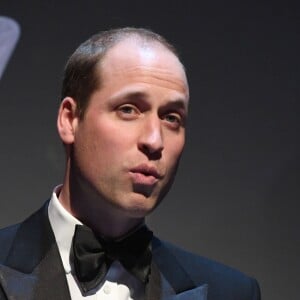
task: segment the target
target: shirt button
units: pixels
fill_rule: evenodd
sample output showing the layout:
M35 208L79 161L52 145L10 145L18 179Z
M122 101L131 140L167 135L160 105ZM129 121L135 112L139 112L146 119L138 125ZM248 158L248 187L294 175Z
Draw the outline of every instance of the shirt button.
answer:
M111 290L111 288L107 285L105 285L103 289L103 292L106 294L110 294Z

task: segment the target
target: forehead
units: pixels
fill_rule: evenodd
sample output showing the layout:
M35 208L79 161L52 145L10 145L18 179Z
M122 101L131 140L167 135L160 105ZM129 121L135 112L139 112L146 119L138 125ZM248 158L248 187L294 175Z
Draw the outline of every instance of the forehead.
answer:
M134 39L127 39L118 43L107 52L101 63L101 84L104 85L111 83L118 84L117 81L121 78L126 78L129 82L130 79L141 82L150 82L156 85L160 85L167 88L176 90L184 94L188 97L188 84L184 68L178 58L169 50L157 42L144 42Z

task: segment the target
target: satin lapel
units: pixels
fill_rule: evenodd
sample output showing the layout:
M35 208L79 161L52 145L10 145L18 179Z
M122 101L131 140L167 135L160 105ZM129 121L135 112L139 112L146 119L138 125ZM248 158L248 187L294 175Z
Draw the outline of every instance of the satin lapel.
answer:
M26 274L7 267L1 264L0 269L0 280L1 286L6 297L3 299L12 299L16 300L29 299L33 299L33 294L36 283L36 277L30 274Z
M155 263L152 262L151 267L151 271L148 284L146 286L146 291L145 289L146 295L146 300L158 300L163 299L162 291L163 293L162 284L162 280L161 275Z
M18 295L20 287L24 288L24 293L28 296L21 298L28 300L51 300L55 299L59 300L63 300L71 299L63 267L53 233L49 222L47 213L48 203L46 203L41 209L22 223L19 228L11 250L5 262L5 267L0 268L3 275L0 279L3 285L3 288L9 299L19 299Z
M179 293L179 294L164 298L166 299L164 300L203 300L207 300L207 285L205 284L199 287L189 290L185 292Z
M177 294L182 292L196 287L196 285L178 262L176 258L158 239L154 238L152 245L153 251L153 258L160 271L166 279L170 284L176 293Z
M196 285L190 277L185 271L179 263L176 258L158 239L154 238L152 245L153 253L153 262L156 266L159 274L161 291L160 291L159 297L146 299L148 300L156 299L161 300L207 300L207 287L206 283L196 288Z

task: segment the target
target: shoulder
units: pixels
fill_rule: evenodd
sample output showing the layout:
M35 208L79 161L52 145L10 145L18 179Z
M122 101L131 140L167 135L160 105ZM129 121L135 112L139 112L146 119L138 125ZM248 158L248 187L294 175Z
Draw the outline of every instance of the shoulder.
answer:
M48 201L42 207L27 218L23 221L19 223L0 229L0 264L5 262L10 252L14 249L18 249L23 253L29 244L33 244L37 240L42 240L41 237L49 232L44 230L45 226L46 227L45 223L49 223L47 215L47 209Z
M260 291L256 280L235 269L210 259L192 253L182 249L168 242L157 240L156 243L160 243L161 246L166 248L170 252L185 271L195 283L200 284L207 283L210 297L208 299L226 299L227 295L231 295L229 299L234 299L239 300L243 299L256 300L260 299Z

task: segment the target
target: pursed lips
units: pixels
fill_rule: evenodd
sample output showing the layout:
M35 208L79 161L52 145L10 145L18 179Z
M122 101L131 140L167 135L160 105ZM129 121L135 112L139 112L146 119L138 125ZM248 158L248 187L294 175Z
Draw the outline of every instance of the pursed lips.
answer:
M155 184L163 177L158 171L155 167L147 165L148 164L142 164L130 169L130 173L134 184L149 185L153 185Z

